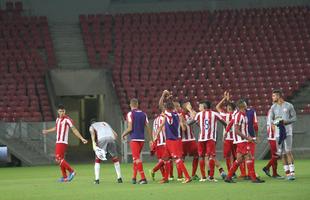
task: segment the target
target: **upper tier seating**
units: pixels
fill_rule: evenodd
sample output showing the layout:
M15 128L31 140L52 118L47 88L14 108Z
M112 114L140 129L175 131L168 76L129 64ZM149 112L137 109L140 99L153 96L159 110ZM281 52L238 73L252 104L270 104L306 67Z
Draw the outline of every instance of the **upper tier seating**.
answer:
M228 90L232 92L234 100L242 97L249 99L249 104L256 109L259 115L266 115L267 111L271 104L271 91L275 88L281 88L285 93L285 98L291 98L310 78L310 10L306 7L287 7L283 8L270 8L215 11L211 13L207 11L129 14L105 15L81 15L80 20L84 41L88 54L90 64L94 67L112 67L114 84L124 113L128 111L128 100L134 96L141 100L141 109L145 110L149 115L154 116L158 111L157 106L160 93L164 89L170 89L180 99L192 101L195 105L198 101L208 99L215 104L220 100L224 91Z

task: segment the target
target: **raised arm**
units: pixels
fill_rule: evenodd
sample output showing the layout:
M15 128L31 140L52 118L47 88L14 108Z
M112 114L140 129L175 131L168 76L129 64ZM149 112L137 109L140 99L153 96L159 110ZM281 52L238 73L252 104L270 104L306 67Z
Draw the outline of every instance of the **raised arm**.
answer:
M159 103L159 107L162 111L164 107L164 101L166 97L170 94L168 90L164 90L160 98Z
M196 112L192 107L190 103L189 102L186 106L186 108L189 112L192 119L195 119L197 113Z
M223 112L222 106L226 99L227 92L225 91L222 99L216 106L216 110L219 112Z

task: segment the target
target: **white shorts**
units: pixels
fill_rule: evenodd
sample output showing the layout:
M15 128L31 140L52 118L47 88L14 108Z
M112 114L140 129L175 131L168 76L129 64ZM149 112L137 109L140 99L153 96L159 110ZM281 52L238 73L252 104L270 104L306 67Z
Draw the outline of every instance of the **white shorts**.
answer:
M117 148L116 143L113 137L107 137L103 139L102 139L97 142L98 147L104 150L109 154L112 156L110 157L116 157L117 155Z

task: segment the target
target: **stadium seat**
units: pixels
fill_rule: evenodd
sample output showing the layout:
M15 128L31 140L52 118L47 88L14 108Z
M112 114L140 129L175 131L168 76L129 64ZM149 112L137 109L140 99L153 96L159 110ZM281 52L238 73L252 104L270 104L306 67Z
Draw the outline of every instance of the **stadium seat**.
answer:
M266 115L270 102L270 91L275 88L282 88L285 92L285 98L290 97L304 85L310 78L310 66L309 57L310 39L309 24L310 20L309 9L305 7L288 7L284 8L228 10L181 12L171 12L157 13L102 15L81 15L80 20L83 36L84 44L88 53L88 59L92 67L104 67L112 62L113 79L117 94L120 99L122 111L127 112L129 98L139 97L142 102L148 102L142 106L151 117L155 115L157 104L153 97L158 97L163 89L171 89L178 99L197 101L207 99L217 102L221 99L224 89L232 92L233 100L243 97L249 98L260 115ZM303 112L310 109L304 107ZM113 58L114 62L109 61Z
M42 107L50 107L49 103L46 96L46 89L43 83L45 71L55 66L55 57L52 42L49 31L47 20L46 16L22 16L20 15L23 10L22 2L14 2L8 1L6 4L6 12L0 12L0 19L1 20L0 27L0 41L0 100L0 110L5 110L5 112L12 112L12 115L5 114L2 118L6 121L17 121L21 120L28 121L33 120L38 121L42 121ZM41 113L34 116L30 114L34 112ZM46 55L41 55L42 52L46 52Z

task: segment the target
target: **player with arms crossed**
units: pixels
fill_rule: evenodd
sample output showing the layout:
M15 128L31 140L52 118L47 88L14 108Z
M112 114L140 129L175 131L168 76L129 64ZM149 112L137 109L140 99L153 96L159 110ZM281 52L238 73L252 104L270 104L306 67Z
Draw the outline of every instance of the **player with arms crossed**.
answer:
M269 120L272 124L276 125L275 132L276 130L276 138L278 145L278 150L277 154L282 157L284 168L288 180L295 180L295 171L294 160L292 152L293 134L293 123L297 121L296 113L294 107L291 103L284 101L283 94L281 90L274 90L272 93L272 99L274 104L271 107L269 115Z
M103 158L106 158L106 154L110 154L114 165L117 176L117 179L118 183L123 183L122 179L120 165L119 159L117 155L117 151L116 140L118 136L117 134L111 127L107 122L98 122L94 119L91 120L91 125L89 129L91 136L92 142L92 146L95 153L99 150L103 151ZM100 156L96 155L95 164L94 166L95 178L94 184L99 184L100 170L100 163L101 161Z
M75 128L72 120L67 114L66 116L66 111L64 105L59 105L57 110L58 114L58 118L56 120L56 126L52 128L48 129L42 131L43 134L47 134L56 131L57 135L56 136L55 157L55 161L59 164L62 174L62 176L59 180L59 182L71 182L76 174L73 168L66 162L65 157L66 150L68 145L68 141L69 129L71 128L72 131L77 138L79 138L85 145L87 142L87 140L83 138L79 131ZM69 172L69 176L67 176L67 171Z
M152 139L152 134L149 125L148 119L146 114L140 110L138 109L139 105L139 103L137 99L134 98L130 100L130 106L131 110L127 115L127 122L128 126L127 128L122 135L123 140L125 140L128 134L129 136L130 134L130 147L132 152L133 164L133 172L132 183L135 184L137 183L136 179L137 173L138 171L140 173L141 179L138 184L147 184L147 182L143 168L142 160L140 158L142 149L144 145L145 136L144 135L145 128L148 134L150 143L151 145Z

